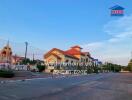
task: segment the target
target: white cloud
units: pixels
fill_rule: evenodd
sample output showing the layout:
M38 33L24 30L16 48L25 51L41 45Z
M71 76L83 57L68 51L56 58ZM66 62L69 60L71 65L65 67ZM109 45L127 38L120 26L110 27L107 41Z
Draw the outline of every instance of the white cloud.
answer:
M132 30L132 15L128 16L125 16L117 20L109 21L104 27L104 31L111 35L116 35L121 34L127 32L131 32Z
M91 49L90 50L94 56L95 57L99 58L104 61L106 60L107 61L112 61L112 62L124 65L128 65L127 64L130 58L130 52L132 49L132 44L131 46L132 40L132 15L128 16L125 16L120 18L116 20L109 21L108 23L104 25L104 32L112 37L110 39L97 42L93 43L89 43L81 46L85 49L83 50L87 50Z
M97 49L102 47L103 46L103 42L95 42L93 43L85 44L80 47L83 47L84 49L84 51L91 50L97 50Z
M124 39L131 38L132 38L132 15L128 16L127 16L120 18L121 19L111 21L107 23L104 27L104 31L108 34L112 36L112 38L107 41L112 42L118 42Z

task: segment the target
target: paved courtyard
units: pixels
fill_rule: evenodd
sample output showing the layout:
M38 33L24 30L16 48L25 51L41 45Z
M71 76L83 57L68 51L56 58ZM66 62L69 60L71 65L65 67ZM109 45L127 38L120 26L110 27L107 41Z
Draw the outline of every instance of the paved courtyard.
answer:
M132 100L132 74L130 73L105 73L101 74L94 74L82 76L62 77L58 78L36 79L30 80L19 82L20 81L15 82L3 83L0 84L0 100Z

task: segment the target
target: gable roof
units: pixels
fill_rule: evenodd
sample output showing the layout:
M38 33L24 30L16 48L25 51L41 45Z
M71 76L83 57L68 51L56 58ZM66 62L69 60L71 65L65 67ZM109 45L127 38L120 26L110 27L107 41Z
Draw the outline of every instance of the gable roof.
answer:
M118 5L116 5L112 7L109 9L116 10L122 10L126 9Z
M53 55L59 59L60 59L62 58L57 55L53 53L51 54Z
M59 52L68 57L70 57L74 59L77 59L78 61L78 58L64 51L57 48L54 48L52 49L44 55L44 58L47 58L50 54L54 54L55 57L55 55L58 56L56 54L52 53L51 52L55 50L59 51Z
M72 55L84 55L86 54L82 52L72 48L73 49L70 49L66 51L65 52Z
M49 55L49 53L50 55L52 51L56 50L60 52L62 52L62 50L55 48L52 49L48 52L45 54L44 53L44 58L47 58Z

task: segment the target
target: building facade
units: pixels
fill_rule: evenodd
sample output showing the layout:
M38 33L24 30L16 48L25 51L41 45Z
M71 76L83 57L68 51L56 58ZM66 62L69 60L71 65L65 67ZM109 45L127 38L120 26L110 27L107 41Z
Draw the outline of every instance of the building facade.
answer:
M94 61L93 60L89 52L82 52L82 49L84 49L79 46L74 46L69 49L65 51L61 50L57 48L54 48L52 49L44 55L44 60L47 65L47 71L50 71L55 69L55 66L53 65L59 65L59 69L64 69L64 67L60 65L68 64L71 65L76 65L76 66L80 64L90 64Z

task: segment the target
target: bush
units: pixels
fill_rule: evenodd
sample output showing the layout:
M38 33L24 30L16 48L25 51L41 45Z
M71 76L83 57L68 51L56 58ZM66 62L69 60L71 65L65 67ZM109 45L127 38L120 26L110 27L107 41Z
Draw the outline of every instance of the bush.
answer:
M115 72L120 72L121 71L121 67L116 67L115 70Z
M37 65L37 67L40 73L41 72L45 70L45 66L43 65Z
M94 67L94 73L98 73L98 68L96 67Z
M10 78L14 77L14 73L12 71L8 70L0 70L0 77L9 78Z
M93 70L90 68L87 69L87 74L93 73Z

